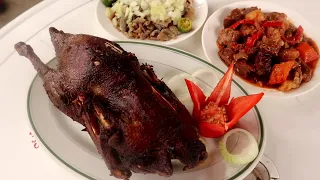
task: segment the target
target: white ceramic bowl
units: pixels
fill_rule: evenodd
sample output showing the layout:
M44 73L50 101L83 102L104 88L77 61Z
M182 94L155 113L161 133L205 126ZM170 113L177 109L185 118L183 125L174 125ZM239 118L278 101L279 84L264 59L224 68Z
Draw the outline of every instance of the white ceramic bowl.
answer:
M180 34L177 38L167 41L146 40L132 39L131 39L127 37L113 26L112 22L107 18L105 14L106 8L100 0L99 0L97 4L96 11L96 16L99 23L105 31L118 40L129 41L136 41L149 43L153 43L161 45L172 45L187 39L189 38L197 32L202 26L205 22L207 18L208 12L208 7L207 0L194 0L195 4L194 2L196 16L195 20L193 22L193 30L189 32L184 34Z
M208 19L204 26L202 33L202 45L206 56L212 64L216 66L225 71L227 70L227 66L223 63L218 54L219 49L216 44L217 39L219 31L223 28L223 20L233 9L238 8L244 8L254 6L260 8L265 12L282 12L286 14L291 21L293 23L297 26L300 25L304 28L306 35L313 39L319 45L320 41L317 30L305 19L297 13L291 10L272 3L259 1L244 1L230 4L219 9L212 14ZM246 82L242 79L237 76L233 76L235 80L239 82L245 89L251 93L255 93L264 92L265 96L274 97L291 97L300 95L306 93L314 88L319 85L320 81L320 63L318 63L312 79L307 83L305 83L300 87L294 90L287 92L283 92L276 90L258 87L253 85Z

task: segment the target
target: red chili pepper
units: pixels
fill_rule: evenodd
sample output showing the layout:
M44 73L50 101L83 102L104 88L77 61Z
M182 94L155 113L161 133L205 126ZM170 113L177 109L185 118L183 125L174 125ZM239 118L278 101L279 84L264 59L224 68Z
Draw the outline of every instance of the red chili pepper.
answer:
M304 30L302 27L303 26L299 26L296 31L295 35L289 38L285 38L285 41L289 43L291 45L293 45L297 43L299 39L300 40L302 38Z
M218 84L209 97L204 103L199 105L200 100L195 99L199 93L202 97L203 92L200 88L196 88L198 90L194 91L194 90L197 85L193 84L188 86L189 91L193 101L196 102L194 107L198 112L198 108L201 107L200 110L199 115L195 117L199 123L199 131L202 136L210 138L217 138L223 135L238 122L243 115L244 115L258 103L261 99L264 93L257 94L246 96L239 97L231 100L229 104L228 103L230 97L232 77L233 73L234 63L233 61L228 70Z
M265 27L281 27L282 25L282 21L266 21L262 23L262 26Z
M247 38L245 50L247 51L251 48L254 47L255 43L260 37L262 34L259 30L258 32L257 32L251 36Z
M194 105L193 112L193 118L194 116L197 120L199 116L202 106L204 103L206 99L206 97L201 89L195 84L193 82L186 79L185 80L186 84L190 94L192 100Z
M230 26L230 28L235 29L240 25L243 24L248 24L255 25L255 21L253 20L252 20L242 19L244 20L240 20Z

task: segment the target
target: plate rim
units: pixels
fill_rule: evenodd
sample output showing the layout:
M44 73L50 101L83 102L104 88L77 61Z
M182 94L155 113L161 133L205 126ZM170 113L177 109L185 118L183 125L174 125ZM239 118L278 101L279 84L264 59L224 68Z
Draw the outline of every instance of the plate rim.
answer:
M52 155L60 162L79 175L91 180L97 180L89 175L74 167L57 155L49 146L41 136L38 131L33 122L31 114L30 101L31 94L33 85L39 74L37 73L34 77L32 81L29 86L27 97L27 110L29 122L31 126L37 137L40 141L50 153ZM263 122L263 118L262 118L261 114L256 105L254 107L255 113L259 121L260 135L260 141L258 145L259 153L255 160L246 165L243 169L231 177L226 180L234 180L238 178L245 177L254 169L253 164L257 165L259 162L261 157L264 153L266 142L267 135L266 134L266 128ZM125 41L112 41L114 42L120 44L118 45L125 44L137 44L141 45L154 47L170 51L177 54L184 55L207 65L221 73L224 74L222 70L210 63L200 58L193 54L180 49L162 45L143 42ZM240 89L245 95L249 95L247 91L237 82L233 78L232 81L233 83L240 88ZM45 64L48 64L56 58L53 58Z
M144 41L146 41L145 43L163 45L172 45L180 43L191 38L198 32L199 32L206 22L208 18L209 12L209 6L207 0L205 0L203 1L204 5L204 10L206 11L200 11L203 13L205 17L202 22L201 21L199 27L195 28L192 32L190 32L183 37L179 39L179 37L178 35L176 39L172 39L168 41L161 41L151 40L131 39L126 37L126 39L120 38L108 32L101 22L100 21L98 10L103 3L100 1L99 0L95 8L95 18L98 23L103 30L105 32L106 32L113 37L120 40L117 41L122 41L122 42L126 41L135 42L140 42L144 43Z

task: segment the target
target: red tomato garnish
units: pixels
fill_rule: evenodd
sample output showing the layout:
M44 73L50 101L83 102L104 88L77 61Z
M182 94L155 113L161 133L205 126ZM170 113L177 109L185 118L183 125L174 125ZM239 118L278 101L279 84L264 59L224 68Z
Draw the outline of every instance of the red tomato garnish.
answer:
M221 105L219 106L224 105L228 103L230 97L231 87L232 78L234 65L234 62L232 62L228 70L219 82L211 94L208 98L205 103L205 105L210 104L208 103L213 102L216 104Z
M199 119L199 117L202 106L204 103L206 99L206 97L201 89L195 84L193 82L186 79L185 80L186 84L192 100L194 105L193 112L193 116L197 119Z
M301 59L307 63L311 62L318 59L319 57L318 53L314 50L315 49L308 44L309 43L304 42L300 44L299 44L297 48L297 49L300 53L300 57L303 58Z
M240 119L243 116L259 102L262 98L264 94L265 93L258 93L260 94L255 94L246 96L236 97L238 98L233 98L227 106L226 104L226 108L228 115L228 119L227 126L228 128L232 128Z
M194 103L193 116L199 124L199 131L202 136L210 138L217 138L223 135L231 128L249 111L260 101L264 94L265 93L256 94L234 98L233 98L229 104L228 103L230 97L232 77L234 65L232 62L228 70L215 88L207 100L201 89L195 84L190 81L186 80L186 83L193 102Z

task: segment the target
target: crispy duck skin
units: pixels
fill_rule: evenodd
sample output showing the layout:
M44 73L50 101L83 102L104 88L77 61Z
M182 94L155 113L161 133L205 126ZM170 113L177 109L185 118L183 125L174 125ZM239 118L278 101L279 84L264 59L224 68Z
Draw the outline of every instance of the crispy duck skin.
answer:
M173 172L171 159L178 159L185 164L185 169L193 168L202 162L208 157L204 144L200 141L196 125L185 107L176 97L163 81L159 80L150 65L144 64L140 66L138 59L133 53L127 52L117 44L101 38L83 34L69 34L51 27L49 30L58 61L58 69L52 69L44 64L29 45L19 41L15 46L16 51L21 55L29 59L43 81L44 87L51 102L61 111L75 121L85 126L98 151L103 158L112 175L120 179L129 179L132 173L156 173L162 176L171 176Z

